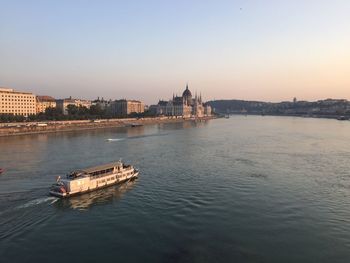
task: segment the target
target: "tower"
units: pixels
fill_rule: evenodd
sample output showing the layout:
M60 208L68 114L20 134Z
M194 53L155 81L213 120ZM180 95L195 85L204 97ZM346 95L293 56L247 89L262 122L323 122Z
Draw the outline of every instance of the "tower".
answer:
M192 94L188 87L188 84L186 84L186 88L182 95L182 97L186 100L187 104L188 105L192 105Z

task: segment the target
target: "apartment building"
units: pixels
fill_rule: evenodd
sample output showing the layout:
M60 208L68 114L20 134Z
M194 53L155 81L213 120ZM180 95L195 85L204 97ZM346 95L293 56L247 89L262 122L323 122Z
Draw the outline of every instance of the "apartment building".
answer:
M90 100L74 99L70 98L56 100L56 107L61 110L63 114L67 115L68 113L68 105L74 105L78 107L81 106L88 108L92 107L91 106L91 102Z
M113 114L119 117L127 117L129 114L134 113L143 113L144 111L144 103L140 102L142 101L134 100L127 100L123 99L121 100L117 100L112 102L111 105L110 104L112 114Z
M46 109L49 108L55 108L56 106L56 101L53 97L49 96L36 96L36 113L45 113Z
M0 88L0 114L9 114L27 116L32 114L36 114L36 98L34 94L27 92L14 91L13 89L7 88Z

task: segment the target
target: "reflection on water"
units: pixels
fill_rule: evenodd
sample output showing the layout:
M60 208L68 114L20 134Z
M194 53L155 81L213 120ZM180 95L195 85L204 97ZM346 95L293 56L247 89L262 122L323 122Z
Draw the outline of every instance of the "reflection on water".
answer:
M62 199L58 202L54 203L57 208L64 209L66 208L80 210L86 210L95 205L104 204L112 202L121 199L124 194L135 186L137 179L136 179L117 185L116 185L105 188L80 195L71 197L66 199Z
M145 126L137 126L135 127L130 127L126 128L126 133L128 137L138 136L144 134L145 132Z
M150 137L165 136L169 134L170 133L156 133L154 134L141 135L133 136L128 137L128 139L135 139L146 138Z
M161 130L168 130L181 129L196 128L203 127L209 124L210 122L210 120L203 120L199 121L186 121L170 123L159 123L158 125L158 129Z
M206 122L179 122L78 132L0 138L0 166L8 169L0 178L0 259L5 262L46 262L49 257L51 263L62 261L62 251L69 256L70 261L85 262L108 262L117 260L126 262L350 262L350 122L339 122L335 120L249 116L234 116L229 119L219 119ZM63 200L47 197L49 187L58 175L64 175L69 171L110 162L121 158L139 168L143 174L138 180ZM107 143L107 138L122 138L117 143Z

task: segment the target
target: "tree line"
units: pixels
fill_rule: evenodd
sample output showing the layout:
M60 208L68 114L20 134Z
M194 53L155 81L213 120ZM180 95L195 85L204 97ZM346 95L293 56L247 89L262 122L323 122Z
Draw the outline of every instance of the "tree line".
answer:
M114 118L118 117L106 108L102 108L98 105L93 105L89 108L84 106L68 105L67 108L67 114L63 114L62 110L57 108L51 108L53 107L46 108L45 112L30 115L26 117L21 115L7 114L0 114L0 122L13 122L36 121L51 121L72 120L107 119ZM154 116L147 111L143 113L133 113L128 116L123 117L139 118L144 117L149 117Z

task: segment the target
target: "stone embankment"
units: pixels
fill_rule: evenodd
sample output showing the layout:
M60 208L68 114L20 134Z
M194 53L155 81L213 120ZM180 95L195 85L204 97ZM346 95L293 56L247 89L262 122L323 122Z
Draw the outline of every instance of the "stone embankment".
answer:
M134 126L150 124L165 123L172 122L195 121L199 121L211 119L213 117L191 118L179 118L157 117L152 118L142 118L138 119L134 118L122 119L115 119L87 120L58 121L36 122L10 123L0 123L0 137L6 136L21 135L31 134L46 133L54 132L75 131L97 129L107 128L122 127Z

